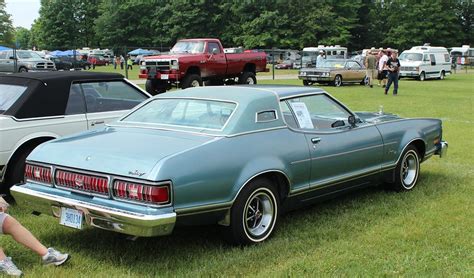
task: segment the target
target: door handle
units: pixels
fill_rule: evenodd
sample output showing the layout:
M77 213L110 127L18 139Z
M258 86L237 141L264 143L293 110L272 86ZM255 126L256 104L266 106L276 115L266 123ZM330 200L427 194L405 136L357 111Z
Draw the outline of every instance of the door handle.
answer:
M313 138L312 137L311 142L314 144L318 144L321 140L321 138L317 137Z
M106 122L104 121L93 121L91 124L91 126L94 126L99 124L103 124Z

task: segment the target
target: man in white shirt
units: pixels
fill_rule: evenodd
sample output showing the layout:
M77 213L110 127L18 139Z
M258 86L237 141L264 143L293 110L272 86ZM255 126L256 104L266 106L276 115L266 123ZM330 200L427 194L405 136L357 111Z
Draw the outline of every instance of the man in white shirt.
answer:
M379 59L378 66L379 77L378 75L379 86L382 82L382 86L385 88L387 81L387 75L386 64L388 60L388 58L387 54L385 50L382 50L382 57Z
M321 50L320 49L319 54L317 57L316 63L316 67L320 67L322 64L325 58L324 57L324 52L325 51Z

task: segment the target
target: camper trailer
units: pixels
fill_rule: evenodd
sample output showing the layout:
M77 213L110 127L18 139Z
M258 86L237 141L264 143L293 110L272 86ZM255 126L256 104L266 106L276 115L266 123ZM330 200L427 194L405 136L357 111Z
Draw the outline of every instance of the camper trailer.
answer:
M348 55L347 48L343 47L339 46L341 45L329 46L320 45L316 47L307 47L303 48L303 54L302 61L303 67L316 67L316 61L320 51L324 51L325 55L326 55L326 59L347 59Z
M474 65L474 48L469 46L470 45L464 45L461 47L453 47L451 50L450 55L455 63L455 64L462 65Z

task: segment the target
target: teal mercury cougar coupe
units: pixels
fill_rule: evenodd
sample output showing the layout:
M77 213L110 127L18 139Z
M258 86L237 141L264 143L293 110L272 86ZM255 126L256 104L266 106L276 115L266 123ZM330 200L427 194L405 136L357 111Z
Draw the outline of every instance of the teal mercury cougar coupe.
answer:
M376 113L355 113L321 89L304 87L226 87L200 87L161 94L143 103L114 123L102 129L50 141L37 147L27 158L24 183L13 187L10 191L18 203L35 211L56 216L61 224L79 229L89 226L136 236L156 236L170 234L176 225L217 223L227 227L229 236L236 244L250 244L264 241L271 235L282 212L355 189L383 183L388 184L396 191L410 191L416 185L420 171L420 163L435 155L443 156L447 150L447 143L442 140L442 125L440 120L427 118L404 119L392 114Z

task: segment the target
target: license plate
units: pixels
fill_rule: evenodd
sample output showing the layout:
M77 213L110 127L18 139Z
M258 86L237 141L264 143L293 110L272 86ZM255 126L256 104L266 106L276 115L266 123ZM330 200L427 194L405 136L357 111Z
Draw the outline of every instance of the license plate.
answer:
M78 229L82 229L83 214L82 211L77 210L73 209L67 208L62 207L61 210L60 224L66 226Z
M317 77L313 77L309 79L312 81L316 81L319 79Z
M169 79L169 75L167 74L161 74L161 79L165 80Z

